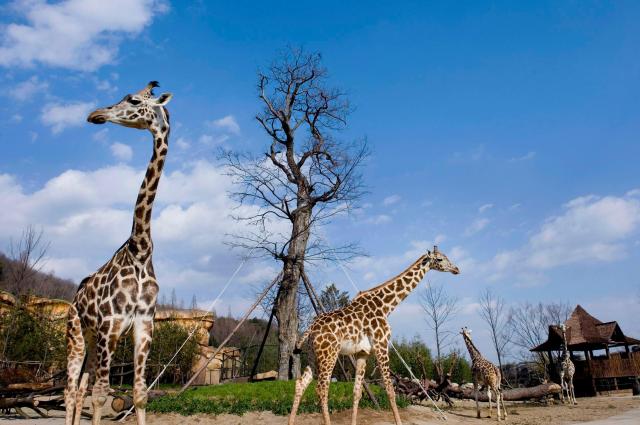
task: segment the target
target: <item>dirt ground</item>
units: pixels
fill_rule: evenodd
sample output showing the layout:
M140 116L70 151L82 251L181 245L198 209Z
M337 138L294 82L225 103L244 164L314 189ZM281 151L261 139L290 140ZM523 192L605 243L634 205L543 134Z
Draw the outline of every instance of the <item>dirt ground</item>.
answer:
M506 402L507 409L509 413L507 423L515 425L569 424L607 418L632 409L640 409L640 397L603 397L581 398L577 406L561 405L552 405L546 406L513 402ZM151 425L269 425L284 425L287 421L287 417L277 416L269 412L253 412L240 417L232 415L181 417L177 415L149 415L147 423ZM445 422L438 419L437 413L427 406L411 406L400 411L404 425L426 425L437 424L441 425ZM463 425L480 423L476 416L474 401L456 401L456 407L445 412L448 419L446 423ZM391 411L380 411L365 409L359 412L358 425L390 425L394 423ZM322 418L320 414L305 414L298 417L297 424L306 425L322 425ZM341 425L351 424L351 410L331 414L332 424ZM493 419L485 419L488 414L488 403L481 403L482 422L496 421L494 405ZM640 424L640 415L637 422Z
M506 423L513 425L574 424L613 417L609 423L622 425L640 423L640 397L608 397L602 396L594 398L579 398L577 406L561 405L557 404L546 406L525 403L507 402L508 418ZM287 421L286 417L275 415L269 412L252 412L242 416L228 415L211 416L207 415L196 415L187 417L171 414L148 414L147 425L284 425ZM456 401L456 407L446 411L448 421L442 422L431 408L424 406L411 406L400 411L404 425L434 425L451 424L462 425L497 422L494 409L493 419L487 419L487 403L481 403L482 420L475 419L475 404L471 401ZM394 423L392 413L388 411L378 411L366 409L360 411L358 425L390 425ZM17 425L61 425L65 422L61 417L42 419L25 420L0 416L0 422L11 422ZM298 415L297 424L304 425L319 425L323 422L320 414ZM336 425L351 424L351 410L331 414L332 424ZM135 424L135 419L132 415L125 423L129 425ZM626 421L618 415L631 411ZM109 420L103 419L102 424L110 424ZM89 420L83 420L82 424L88 424Z

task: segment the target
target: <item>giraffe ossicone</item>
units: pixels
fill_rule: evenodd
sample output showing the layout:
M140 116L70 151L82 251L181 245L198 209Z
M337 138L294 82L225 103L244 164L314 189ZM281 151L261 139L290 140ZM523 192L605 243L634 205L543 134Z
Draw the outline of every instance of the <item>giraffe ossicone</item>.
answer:
M101 124L108 122L132 128L148 130L153 136L153 152L137 197L130 236L106 264L82 281L72 302L67 321L67 367L68 379L65 391L66 425L79 425L84 396L88 385L92 385L93 425L98 425L109 388L109 370L112 356L115 351L119 337L132 328L134 339L134 375L133 402L136 409L137 425L144 425L147 399L147 391L145 379L145 367L152 339L157 295L159 289L152 264L151 213L168 149L168 138L170 130L169 114L165 106L170 100L172 95L166 92L155 98L152 90L160 85L153 80L146 87L134 94L129 94L116 104L93 111L87 118L90 123ZM85 356L87 360L85 374L80 382Z
M356 370L352 419L352 425L356 424L359 401L361 396L367 357L373 352L376 358L393 413L396 424L401 425L401 419L396 405L395 392L390 375L388 346L391 335L391 328L386 318L395 308L419 283L429 270L433 270L458 274L459 270L435 245L433 251L427 251L402 273L382 284L366 291L361 292L345 307L317 316L309 328L296 343L296 351L300 351L305 340L309 339L312 344L318 369L317 393L320 400L325 425L329 425L328 394L331 375L339 354L356 356ZM307 367L301 377L296 380L294 401L289 419L289 425L293 425L301 399L312 378L312 368Z

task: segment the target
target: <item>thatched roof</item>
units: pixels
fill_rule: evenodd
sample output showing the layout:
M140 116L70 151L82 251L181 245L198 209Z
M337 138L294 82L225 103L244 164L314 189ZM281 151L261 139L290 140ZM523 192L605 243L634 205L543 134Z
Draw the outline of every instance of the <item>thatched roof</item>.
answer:
M579 351L593 349L603 349L606 347L640 344L640 340L625 335L616 321L606 322L602 322L590 314L581 306L577 305L567 321L564 323L566 328L567 344L570 350ZM553 325L549 327L549 335L547 341L530 350L537 352L562 349L562 332L558 326Z

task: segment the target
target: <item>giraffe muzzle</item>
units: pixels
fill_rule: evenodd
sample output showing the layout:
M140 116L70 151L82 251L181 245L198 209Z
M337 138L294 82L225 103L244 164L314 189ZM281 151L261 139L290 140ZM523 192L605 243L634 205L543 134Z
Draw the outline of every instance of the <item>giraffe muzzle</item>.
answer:
M107 119L105 115L98 111L94 111L87 117L87 121L94 124L103 124L107 122Z

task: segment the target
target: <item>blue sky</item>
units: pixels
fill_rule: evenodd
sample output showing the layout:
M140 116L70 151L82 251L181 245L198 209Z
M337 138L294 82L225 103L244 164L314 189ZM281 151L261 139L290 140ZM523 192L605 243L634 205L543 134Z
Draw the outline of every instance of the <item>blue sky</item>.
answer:
M77 281L103 263L129 234L132 205L150 154L149 134L111 125L96 127L84 121L89 109L110 104L154 79L173 94L171 149L154 211L155 264L163 293L175 289L186 301L195 293L203 305L216 296L239 260L223 243L226 233L238 227L227 217L234 204L225 194L231 188L214 157L219 146L258 152L268 144L253 117L260 107L256 95L256 71L289 44L321 51L333 84L347 90L355 109L343 138L367 137L374 153L364 169L369 191L355 215L340 218L323 230L332 243L357 239L370 256L349 264L350 273L361 288L372 286L403 269L435 242L462 266L461 276L429 275L461 299L462 310L453 326L470 326L487 353L486 326L478 320L476 298L483 288L492 287L511 303L560 300L582 305L602 320L619 320L624 330L638 338L640 326L635 318L640 310L640 214L639 135L640 62L638 58L640 5L635 2L372 2L366 6L329 1L295 9L286 2L196 2L188 6L180 2L145 0L108 2L69 0L60 2L22 1L3 3L0 21L0 196L6 204L0 213L0 243L3 249L28 223L43 229L51 244L47 268ZM273 277L277 264L253 261L246 266L216 309L238 315L250 304L255 285ZM396 336L419 334L431 342L414 294L391 317ZM327 265L311 271L318 286L331 281L354 293L345 276Z

